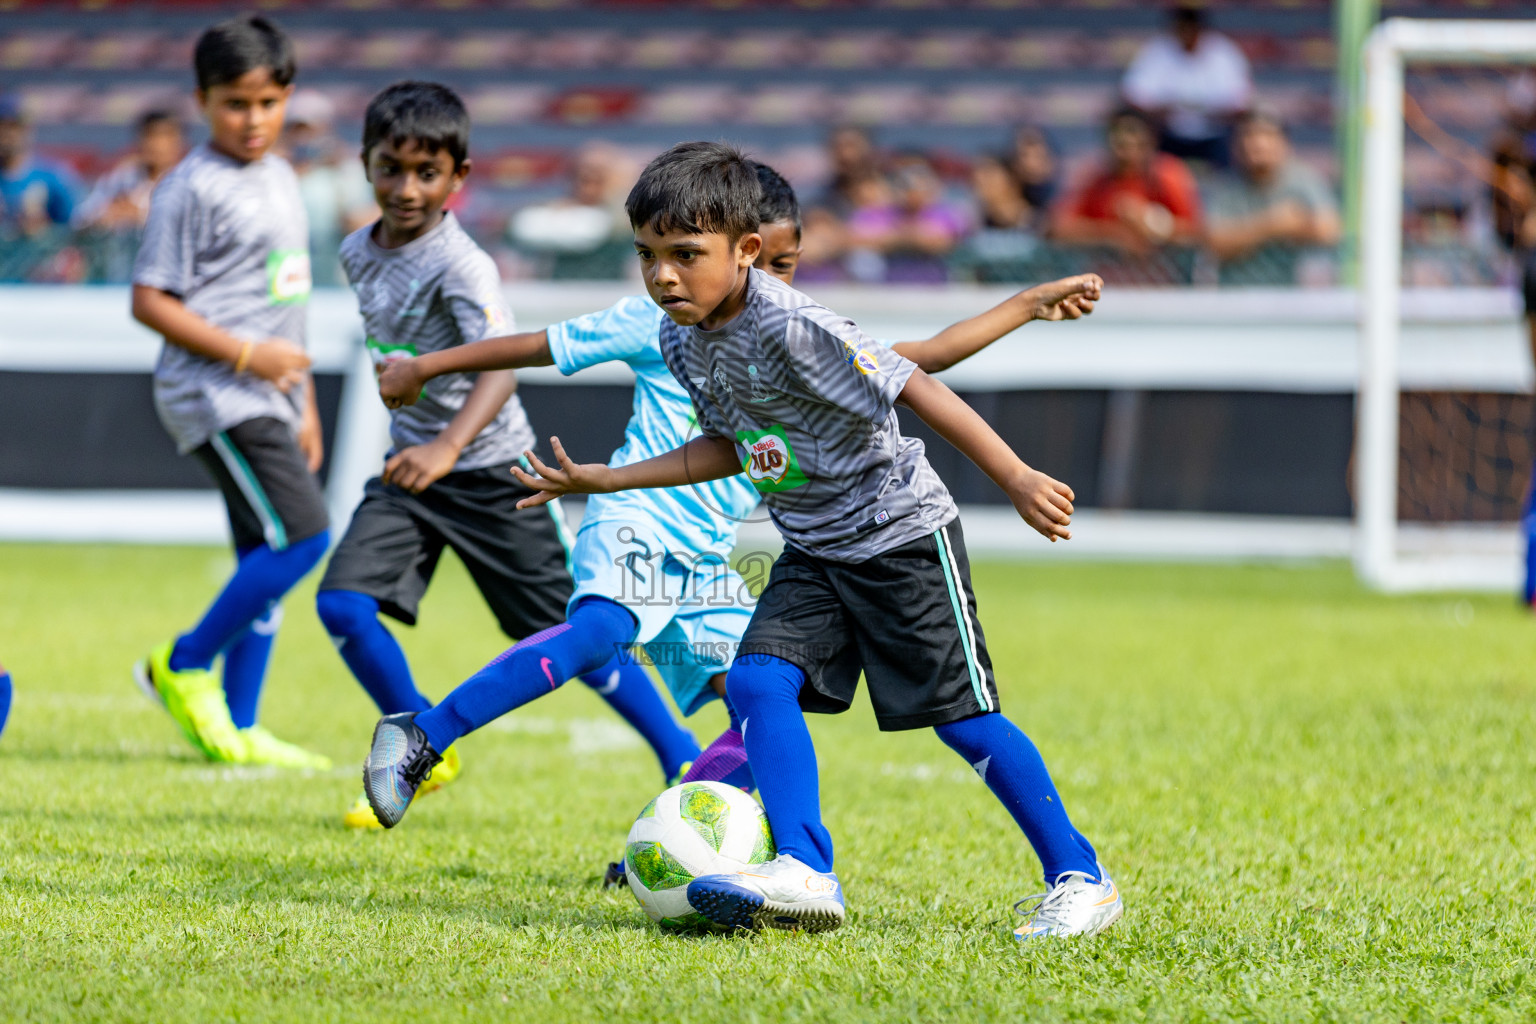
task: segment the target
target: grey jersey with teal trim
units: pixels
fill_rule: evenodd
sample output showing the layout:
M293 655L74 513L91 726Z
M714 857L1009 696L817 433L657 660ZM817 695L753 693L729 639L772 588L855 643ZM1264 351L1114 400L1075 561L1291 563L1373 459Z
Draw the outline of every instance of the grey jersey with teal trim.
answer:
M304 346L310 281L307 220L294 173L288 163L273 154L248 164L222 154L204 144L193 148L156 186L133 274L133 282L173 294L201 318L241 339L258 342L276 336ZM155 402L161 421L185 454L218 432L259 417L276 417L297 428L305 396L299 387L285 395L268 382L247 374L237 375L229 363L209 360L166 342L154 372Z
M450 211L434 229L395 249L382 248L372 240L373 225L354 232L343 241L340 252L342 265L357 297L367 334L367 344L376 367L393 360L441 350L513 331L513 318L507 307L495 263L462 228ZM391 438L394 450L430 442L438 436L462 408L478 377L474 374L448 374L429 381L417 403L391 412ZM533 447L535 439L519 397L514 394L489 425L464 448L454 468L468 470L511 462Z
M786 541L809 554L841 562L858 563L939 529L958 514L953 499L925 457L922 441L901 436L894 403L916 365L866 335L853 323L755 268L750 274L743 312L718 331L679 327L668 318L662 321L660 344L669 369L691 395L703 434L734 441L750 481L757 487Z

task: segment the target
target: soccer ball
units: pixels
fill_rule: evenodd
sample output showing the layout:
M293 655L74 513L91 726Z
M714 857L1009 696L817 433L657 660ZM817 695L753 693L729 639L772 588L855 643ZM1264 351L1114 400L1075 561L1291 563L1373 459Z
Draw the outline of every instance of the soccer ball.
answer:
M629 887L648 917L665 928L689 929L715 927L689 905L686 893L689 882L699 875L733 872L774 858L776 850L767 818L756 799L739 789L714 781L689 782L667 789L644 808L629 833L624 858Z

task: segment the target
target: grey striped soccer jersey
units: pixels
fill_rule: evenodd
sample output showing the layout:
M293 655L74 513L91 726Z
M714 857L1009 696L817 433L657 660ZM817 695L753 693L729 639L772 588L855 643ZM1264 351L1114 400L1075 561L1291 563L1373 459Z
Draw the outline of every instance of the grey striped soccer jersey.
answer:
M436 227L405 245L390 250L372 241L373 225L359 230L344 239L340 252L342 265L357 297L367 333L367 345L377 367L389 361L440 350L511 332L514 327L493 259L472 240L450 211ZM449 374L430 380L417 403L391 412L391 438L394 450L433 441L461 409L477 378L472 374ZM514 394L494 419L461 453L455 470L477 469L513 461L534 445L534 437L519 398Z
M757 487L786 541L809 554L839 562L860 562L938 529L957 515L955 503L925 457L922 441L901 436L894 403L916 365L864 334L856 325L767 274L752 269L743 312L715 332L662 320L661 348L670 370L689 392L705 435L733 440L750 481Z
M276 336L304 346L310 283L307 220L294 173L287 162L273 155L246 164L200 144L169 172L155 189L132 281L178 296L189 310L240 339L259 342ZM205 359L167 342L160 353L154 376L155 403L162 422L184 454L218 432L258 417L273 416L297 428L304 395L298 387L285 395L270 383L248 374L236 375L229 363Z

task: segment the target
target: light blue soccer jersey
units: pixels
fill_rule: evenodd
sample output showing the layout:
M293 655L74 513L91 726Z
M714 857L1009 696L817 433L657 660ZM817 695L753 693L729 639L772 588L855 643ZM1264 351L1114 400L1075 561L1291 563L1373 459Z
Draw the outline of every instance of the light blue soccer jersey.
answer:
M566 375L612 359L627 363L636 373L632 415L627 425L624 445L611 458L609 466L622 466L667 453L700 435L690 398L665 365L659 347L660 326L665 314L647 296L629 296L604 310L549 326L546 336L557 368ZM679 488L638 490L590 496L582 527L595 522L646 523L663 539L669 551L695 554L717 552L727 557L735 545L739 523L755 512L760 496L745 474Z

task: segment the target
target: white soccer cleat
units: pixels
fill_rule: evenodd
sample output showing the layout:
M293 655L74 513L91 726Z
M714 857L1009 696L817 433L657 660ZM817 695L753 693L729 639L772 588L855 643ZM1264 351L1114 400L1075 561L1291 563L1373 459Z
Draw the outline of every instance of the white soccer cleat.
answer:
M734 873L699 876L688 885L687 898L693 909L718 925L755 930L762 927L818 932L836 929L844 922L845 910L841 887L835 873L815 871L791 855L783 854L765 863L755 864Z
M1093 936L1111 926L1123 913L1123 902L1117 886L1100 864L1098 882L1093 881L1083 872L1063 872L1049 892L1030 897L1015 904L1015 911L1026 916L1026 922L1014 930L1014 937L1021 942L1047 937Z

